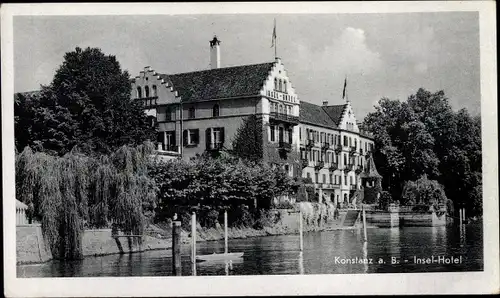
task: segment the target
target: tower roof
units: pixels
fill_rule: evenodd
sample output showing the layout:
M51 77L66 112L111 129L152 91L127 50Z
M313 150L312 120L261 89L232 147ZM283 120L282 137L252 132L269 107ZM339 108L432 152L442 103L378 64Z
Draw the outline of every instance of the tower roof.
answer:
M378 172L375 165L372 154L370 154L369 158L368 158L366 170L362 173L361 174L361 178L379 178L381 179L382 177Z

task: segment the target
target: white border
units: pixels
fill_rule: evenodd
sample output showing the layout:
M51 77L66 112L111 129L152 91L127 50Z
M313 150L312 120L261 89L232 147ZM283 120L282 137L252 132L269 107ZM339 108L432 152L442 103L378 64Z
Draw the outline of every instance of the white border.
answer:
M316 2L270 3L191 3L91 4L3 4L1 10L2 98L2 141L4 232L4 267L5 295L9 297L72 296L159 296L240 295L281 295L372 294L435 294L468 293L499 293L498 188L497 118L496 41L495 5L493 1L424 2L357 2L320 3ZM179 14L276 13L380 13L403 12L428 12L433 11L478 11L480 16L481 109L482 121L484 216L484 272L452 273L364 274L285 276L278 275L266 276L169 277L43 278L17 279L16 274L15 221L14 212L5 212L15 208L13 114L13 15L122 15Z

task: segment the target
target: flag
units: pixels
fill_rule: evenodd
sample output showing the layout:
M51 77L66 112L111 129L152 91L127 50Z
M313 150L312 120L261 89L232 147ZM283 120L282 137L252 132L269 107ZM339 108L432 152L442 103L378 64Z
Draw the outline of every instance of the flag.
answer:
M272 36L272 43L271 48L275 46L276 36L277 38L276 33L276 20L274 20L274 26Z
M344 99L346 95L346 90L347 78L345 78L344 87L343 88L343 92L342 99Z

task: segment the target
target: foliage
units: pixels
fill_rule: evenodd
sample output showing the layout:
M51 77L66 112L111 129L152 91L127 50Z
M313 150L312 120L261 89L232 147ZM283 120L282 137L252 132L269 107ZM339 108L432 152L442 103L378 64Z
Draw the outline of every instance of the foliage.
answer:
M96 152L109 154L123 145L138 145L147 140L153 140L155 136L155 128L149 123L140 103L130 98L131 90L129 75L126 71L122 71L119 63L114 56L106 55L96 48L88 48L84 50L77 47L75 51L66 53L62 64L57 70L52 82L49 86L42 86L41 90L37 96L26 96L19 94L15 99L15 119L16 145L19 152L27 145L38 151L44 151L52 154L65 155L76 145L85 153Z
M378 204L379 208L383 210L387 210L388 206L392 203L393 203L393 199L389 191L382 191L379 199Z
M55 258L64 259L82 259L81 237L84 227L107 227L112 222L124 232L142 234L146 220L154 215L156 190L154 181L147 176L146 164L152 149L152 144L148 143L135 148L123 147L109 156L89 157L79 152L77 148L61 157L55 157L42 152L35 153L27 146L16 158L16 197L29 206L29 220L41 221L43 232Z
M381 192L382 194L382 189L380 181L377 180L379 179L370 179L369 181L370 185L372 184L370 183L374 183L374 186L369 186L364 186L364 198L363 202L367 204L375 204L379 202L376 200L380 200Z
M403 190L402 199L402 203L405 205L422 205L433 206L438 210L437 206L441 204L446 204L447 198L441 185L435 180L430 180L424 175L416 181L408 181L405 185Z
M245 160L249 160L255 162L260 161L263 157L263 146L262 142L263 136L263 127L262 120L257 118L254 114L244 119L242 125L238 129L232 142L233 146L233 151L232 153L236 156Z
M383 188L389 190L393 197L400 197L406 181L414 181L423 175L427 175L431 180L436 180L443 185L447 196L451 198L454 203L467 208L469 213L476 215L482 213L481 184L482 163L481 142L481 126L480 117L471 117L465 109L455 112L451 107L443 91L432 93L423 89L419 89L416 94L410 96L406 102L382 98L376 107L376 111L366 117L363 126L375 136L375 151L373 155L379 171L383 178Z
M277 168L272 168L262 163L244 162L240 160L219 158L220 159L201 158L190 161L174 160L166 162L162 161L157 161L151 164L149 171L150 175L155 179L158 186L158 195L159 201L157 211L157 221L172 217L174 213L183 213L195 211L201 214L216 214L212 210L219 212L230 209L237 209L244 205L254 208L266 209L271 207L271 202L274 197L290 193L293 185L292 180L281 170ZM258 205L254 207L254 198Z

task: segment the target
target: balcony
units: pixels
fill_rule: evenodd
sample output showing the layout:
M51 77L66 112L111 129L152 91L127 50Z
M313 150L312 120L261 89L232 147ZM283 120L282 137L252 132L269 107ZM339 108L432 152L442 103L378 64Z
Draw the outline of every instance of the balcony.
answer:
M290 152L291 150L292 145L290 143L282 141L280 141L279 144L279 149L287 152Z
M314 147L314 142L315 144L314 140L310 139L307 139L306 142L306 147L310 148Z
M359 165L356 169L355 171L356 175L358 175L362 173L363 171L363 167Z
M344 166L344 172L347 173L353 170L354 165L352 164L348 164Z
M350 190L357 190L358 189L358 185L356 184L352 184L349 186Z
M140 101L144 109L148 109L155 108L156 106L158 97L156 96L152 97L140 98L136 98L136 100Z
M270 120L272 120L278 122L285 122L294 125L298 125L299 123L299 117L288 114L281 113L277 112L270 112L269 117L270 115Z
M335 147L335 152L338 153L342 152L342 145L341 144L337 144Z
M315 165L315 167L314 167L316 171L318 171L323 168L325 164L324 165L324 161L318 161Z
M301 159L301 165L302 169L303 169L309 166L309 160L307 159Z
M223 147L223 143L221 142L216 142L214 143L209 143L209 145L207 149L209 151L220 151Z
M330 144L326 142L324 143L322 143L322 147L320 147L324 150L327 150L330 146Z
M330 165L329 170L333 172L334 171L338 169L338 163L330 163Z
M350 155L354 155L357 154L357 148L353 146L351 146L350 149L349 153Z
M321 188L324 189L333 189L340 188L337 185L333 184L323 183L322 185L321 183Z

